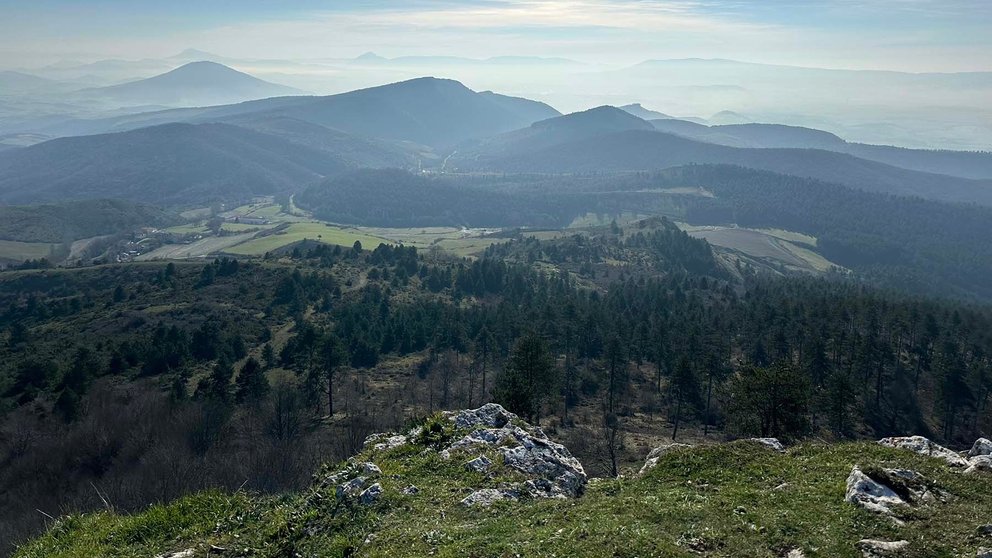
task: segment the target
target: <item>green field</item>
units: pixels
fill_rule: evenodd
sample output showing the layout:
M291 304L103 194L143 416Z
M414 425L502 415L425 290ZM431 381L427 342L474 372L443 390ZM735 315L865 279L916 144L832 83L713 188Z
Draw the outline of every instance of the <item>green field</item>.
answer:
M6 259L22 261L24 260L44 258L50 256L55 245L47 243L36 243L0 240L0 259Z
M355 241L360 241L365 249L373 249L383 243L392 243L388 240L362 233L356 229L340 227L319 222L292 223L284 230L274 234L252 239L224 250L224 252L237 255L258 256L287 245L307 239L334 245L352 246Z

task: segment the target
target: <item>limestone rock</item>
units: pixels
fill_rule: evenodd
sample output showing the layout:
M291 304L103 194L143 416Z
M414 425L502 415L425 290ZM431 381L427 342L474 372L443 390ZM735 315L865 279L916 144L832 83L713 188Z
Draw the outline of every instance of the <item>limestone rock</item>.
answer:
M378 501L383 492L382 486L378 483L374 483L362 492L359 496L359 500L362 505L370 505Z
M890 437L879 440L879 444L889 447L909 450L919 454L944 459L950 465L956 467L969 467L969 461L957 453L949 449L939 445L922 436L909 436L907 437Z
M493 465L493 461L484 455L481 455L476 458L469 461L465 464L466 469L481 473L486 473Z
M892 515L894 507L908 505L893 489L876 481L861 471L859 467L855 466L847 479L847 486L845 498L846 501L862 507L870 511L887 515Z
M802 549L797 548L791 550L787 553L785 558L805 558L805 555Z
M992 455L977 455L969 460L968 468L964 472L967 474L972 474L981 472L992 473Z
M655 467L659 459L664 455L674 450L682 448L689 448L693 446L681 443L670 443L652 449L647 456L644 464L640 470L638 475L643 475Z
M502 428L516 418L514 414L507 411L500 405L494 403L490 403L476 409L445 413L448 418L454 422L456 428L465 429L481 427L498 428Z
M414 495L419 493L419 488L413 484L401 489L401 493L405 495Z
M857 548L861 551L864 558L884 558L898 556L902 555L908 550L909 542L904 540L891 542L868 539L863 539L856 544Z
M338 485L336 492L336 496L339 500L353 497L359 495L365 487L365 484L367 480L365 477L356 477Z
M408 436L394 433L375 433L367 437L363 444L363 448L367 449L371 448L379 451L391 449L405 444L409 441Z
M158 555L154 558L193 558L195 554L195 549L191 548L180 551Z
M478 409L448 413L448 417L459 428L480 427L456 441L443 451L450 455L453 451L470 449L481 446L495 448L502 454L503 464L531 477L533 481L543 480L556 484L558 489L530 491L534 497L558 497L563 494L569 497L578 497L584 489L587 478L581 463L562 445L548 439L540 428L525 425L526 429L512 423L517 417L496 404L488 404Z
M979 535L988 537L992 537L992 524L987 524L978 526L977 531Z
M977 456L992 455L992 440L985 438L978 438L973 445L971 449L968 453L968 457L973 458Z
M462 500L461 504L468 507L475 506L479 506L488 507L499 501L508 500L516 501L520 495L512 490L504 489L499 489L487 488L478 490L474 492Z
M783 444L776 438L751 438L750 441L758 443L767 447L775 451L784 453L786 450Z
M987 548L983 547L978 549L976 556L976 558L992 558L992 548Z

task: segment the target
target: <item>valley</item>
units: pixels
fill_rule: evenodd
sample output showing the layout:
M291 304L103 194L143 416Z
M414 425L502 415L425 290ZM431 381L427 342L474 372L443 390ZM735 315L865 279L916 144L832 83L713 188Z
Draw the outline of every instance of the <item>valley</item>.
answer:
M753 2L531 2L337 4L318 10L307 3L167 4L90 7L58 1L0 7L0 137L0 558L326 558L365 557L991 558L992 552L992 137L992 73L981 66L988 17L963 17L970 3L796 3L785 10ZM198 36L225 55L174 45ZM720 58L728 44L753 62Z

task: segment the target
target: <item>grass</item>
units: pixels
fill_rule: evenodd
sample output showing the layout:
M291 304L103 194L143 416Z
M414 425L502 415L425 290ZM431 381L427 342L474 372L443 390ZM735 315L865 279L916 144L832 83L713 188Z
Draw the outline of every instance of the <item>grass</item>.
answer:
M465 508L458 502L473 490L520 479L517 473L504 467L495 451L483 451L498 465L490 477L465 470L463 463L481 453L476 450L454 455L449 461L420 445L409 445L382 452L366 451L357 458L376 462L382 469L383 499L370 508L338 502L323 479L335 466L318 472L314 486L298 495L276 498L205 493L129 516L104 513L66 518L17 553L17 558L104 556L135 557L194 548L201 557L214 544L213 556L500 556L645 557L651 556L778 557L797 547L810 557L855 558L861 555L853 545L862 538L911 541L911 557L973 556L982 543L976 531L992 509L992 475L966 475L951 470L941 461L869 443L805 444L780 455L748 441L676 451L661 457L657 467L643 477L592 482L582 497L574 500L529 500L501 503L489 509ZM854 464L911 468L924 474L954 496L946 502L904 513L904 527L844 502L845 480ZM421 492L406 496L399 491L413 483Z
M314 240L333 245L351 246L356 241L360 241L365 249L373 249L380 244L390 242L384 239L364 234L353 229L349 229L318 222L307 222L303 223L292 223L284 230L274 234L252 239L232 247L226 248L224 252L238 255L259 256L276 249L306 239Z
M56 245L45 243L24 242L4 240L0 240L0 259L8 259L21 261L31 259L37 259L50 256L53 250Z

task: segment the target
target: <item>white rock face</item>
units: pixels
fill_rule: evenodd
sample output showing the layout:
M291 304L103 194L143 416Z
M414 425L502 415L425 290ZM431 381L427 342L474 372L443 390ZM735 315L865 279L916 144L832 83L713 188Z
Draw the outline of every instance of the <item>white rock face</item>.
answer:
M664 455L674 450L693 447L691 445L680 443L672 443L659 446L651 450L647 456L644 464L640 470L638 475L643 475L655 467L656 467L658 460Z
M481 473L485 473L487 471L493 466L493 463L487 456L481 455L476 458L469 461L464 465L467 469Z
M861 471L859 467L855 466L847 479L846 501L865 508L870 511L887 515L892 515L894 507L909 505L898 494L889 487L876 481Z
M154 558L191 558L195 556L195 549L190 548L180 551L158 555Z
M861 551L864 558L885 558L903 555L908 550L909 542L904 540L891 542L867 539L863 539L856 544L857 548Z
M521 487L534 497L576 497L581 495L587 481L587 477L581 464L564 446L550 440L540 428L529 426L525 428L512 423L518 418L499 405L490 403L478 409L445 413L457 428L477 428L453 443L441 453L450 454L459 450L468 450L482 446L496 449L503 455L503 464L533 478Z
M758 443L767 447L775 451L781 452L785 452L786 450L783 444L776 438L751 438L750 441Z
M364 477L356 477L340 484L338 486L336 490L336 497L341 500L357 496L363 491L367 479Z
M968 457L973 458L977 456L985 456L992 455L992 440L984 438L978 438L973 445L971 449L968 453Z
M401 493L405 495L415 495L419 493L419 488L413 484L401 489Z
M480 427L501 428L508 424L517 417L499 405L494 403L489 403L477 409L445 413L455 424L456 428L463 429L467 429Z
M937 444L922 436L910 436L908 437L890 437L879 440L879 444L889 447L909 450L919 454L944 459L950 465L956 467L969 467L969 461L956 452Z
M405 444L409 441L408 436L394 433L375 433L366 438L363 445L363 449L388 450Z
M983 548L978 549L976 556L976 558L992 558L992 548Z
M359 500L362 505L371 505L379 500L383 492L382 486L378 483L374 483L362 492L359 496Z
M982 472L987 473L992 473L992 455L977 455L969 460L968 468L965 471L966 474L973 474Z
M471 494L462 500L461 504L468 507L477 506L488 507L499 501L510 500L514 501L519 498L519 494L513 490L488 488L476 491Z
M805 558L805 555L802 549L791 549L787 554L785 558Z

